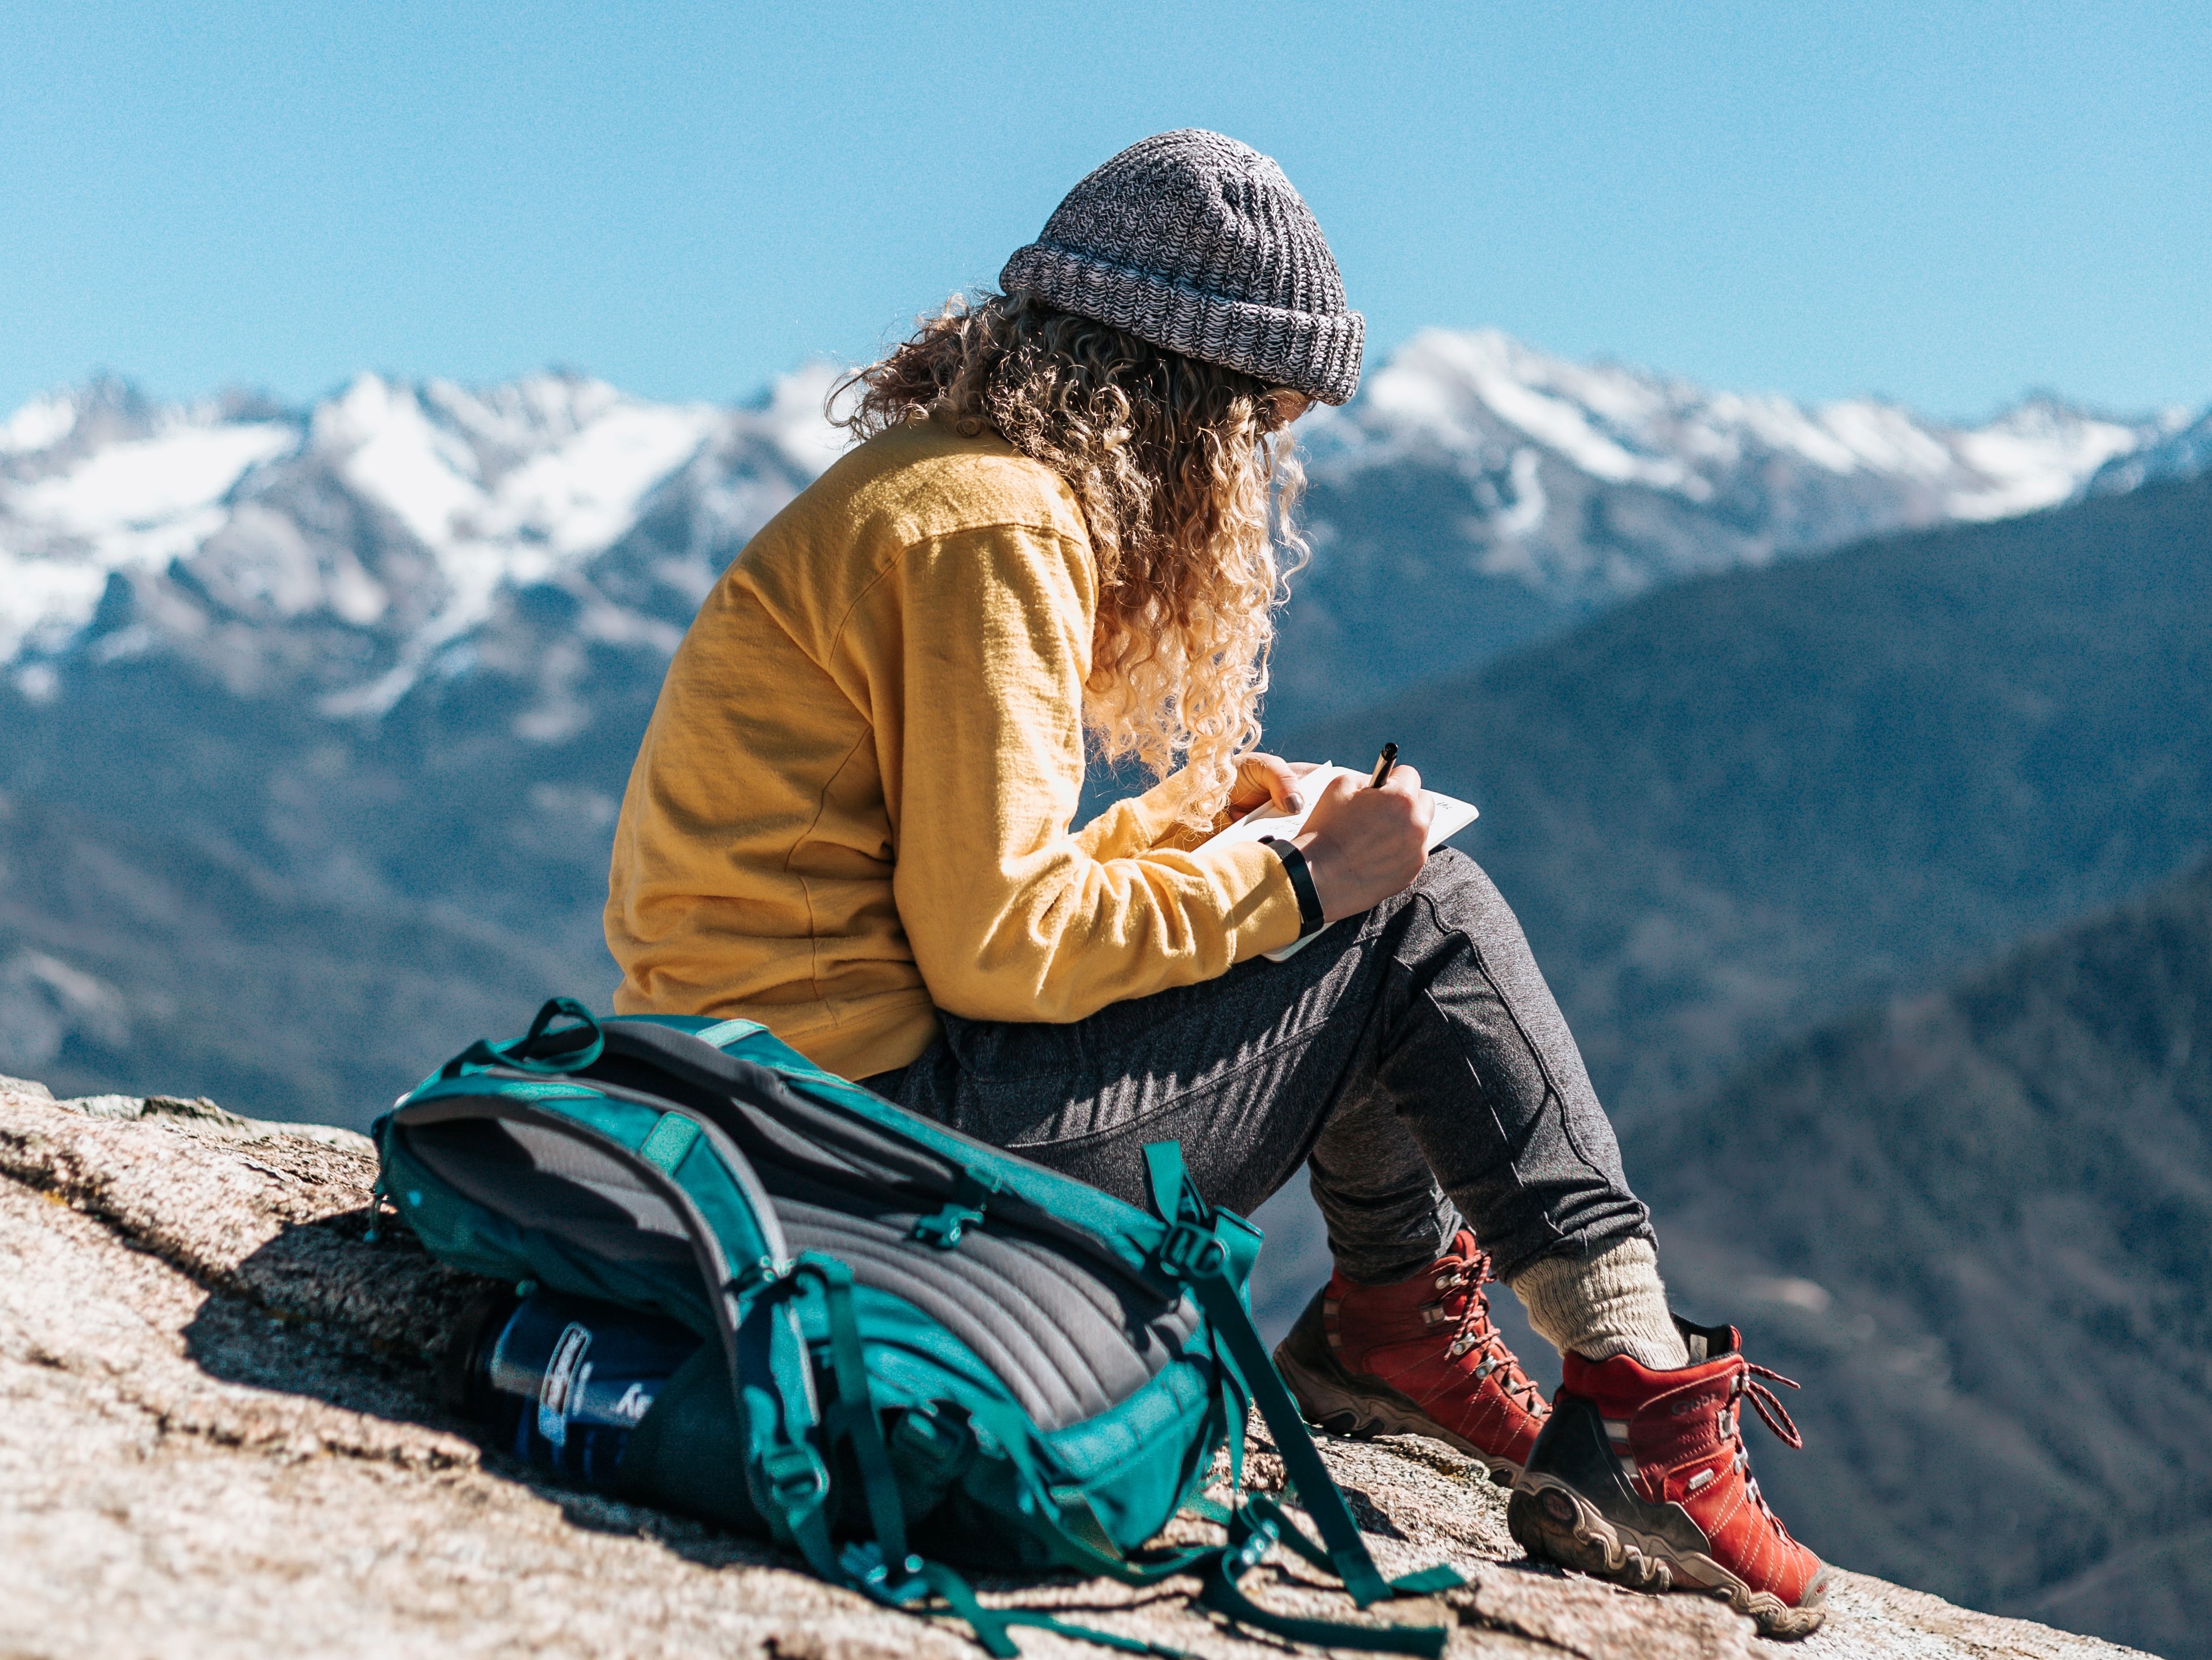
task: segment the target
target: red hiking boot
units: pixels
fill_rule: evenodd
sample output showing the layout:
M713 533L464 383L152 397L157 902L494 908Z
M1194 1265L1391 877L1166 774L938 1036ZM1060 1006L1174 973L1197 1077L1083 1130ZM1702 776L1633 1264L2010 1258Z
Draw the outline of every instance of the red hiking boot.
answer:
M1677 1319L1692 1359L1683 1371L1653 1371L1625 1355L1595 1364L1568 1353L1548 1424L1533 1450L1508 1508L1509 1529L1529 1554L1646 1591L1698 1590L1725 1598L1767 1636L1798 1637L1820 1627L1830 1570L1791 1536L1771 1511L1749 1472L1741 1421L1744 1400L1789 1446L1802 1447L1802 1438L1778 1398L1757 1377L1797 1386L1743 1358L1735 1327L1698 1328Z
M1518 1476L1546 1418L1543 1399L1492 1322L1483 1284L1489 1277L1489 1260L1462 1230L1450 1251L1412 1279L1388 1286L1362 1286L1335 1272L1274 1353L1275 1363L1308 1420L1331 1432L1358 1437L1409 1433L1433 1437L1482 1460L1500 1486Z

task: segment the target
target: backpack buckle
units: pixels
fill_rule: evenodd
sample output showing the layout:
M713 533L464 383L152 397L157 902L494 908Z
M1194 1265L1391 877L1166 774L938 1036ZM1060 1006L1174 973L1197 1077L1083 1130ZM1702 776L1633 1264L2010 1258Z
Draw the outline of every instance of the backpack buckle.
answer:
M899 1416L889 1437L902 1461L918 1466L928 1480L949 1482L964 1469L976 1447L975 1440L963 1426L930 1409L910 1409Z
M787 1518L811 1511L827 1498L830 1489L829 1472L814 1450L802 1444L786 1443L772 1446L763 1452L758 1462L769 1493Z
M779 1262L772 1256L763 1255L734 1271L725 1285L725 1291L743 1299L789 1278L795 1266L792 1261Z
M1002 1192L1002 1185L995 1177L963 1169L959 1171L953 1195L937 1213L916 1219L910 1237L940 1250L950 1250L958 1247L964 1228L981 1223L990 1201Z
M1158 1258L1162 1268L1170 1278L1193 1280L1216 1277L1224 1271L1227 1260L1227 1251L1212 1229L1179 1219L1170 1225L1158 1249Z

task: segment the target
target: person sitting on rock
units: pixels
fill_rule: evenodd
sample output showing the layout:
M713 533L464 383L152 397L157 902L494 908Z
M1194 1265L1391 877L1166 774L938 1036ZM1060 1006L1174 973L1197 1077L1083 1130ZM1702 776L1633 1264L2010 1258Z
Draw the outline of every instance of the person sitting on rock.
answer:
M752 1018L814 1061L934 1120L1142 1204L1146 1142L1177 1139L1208 1199L1248 1213L1306 1166L1335 1269L1277 1353L1283 1375L1312 1420L1340 1432L1426 1434L1468 1451L1516 1487L1510 1520L1531 1552L1644 1588L1711 1590L1778 1633L1815 1627L1827 1571L1768 1511L1746 1468L1740 1412L1746 1395L1777 1422L1731 1329L1696 1329L1670 1316L1646 1209L1633 1195L1577 1047L1504 899L1463 853L1425 854L1429 812L1412 765L1375 788L1332 781L1291 841L1201 846L1226 813L1300 801L1300 775L1255 746L1273 609L1298 543L1285 514L1302 480L1285 431L1316 401L1340 405L1358 386L1364 329L1310 211L1272 160L1220 135L1187 130L1143 140L1082 179L982 298L956 301L852 383L854 447L755 536L707 597L672 662L626 791L613 853L605 933L623 972L617 1011ZM1483 1283L1493 1268L1564 1355L1565 1383L1548 1409L1492 1323ZM1089 739L1106 760L1142 762L1160 781L1073 831ZM1295 956L1264 956L1338 921Z

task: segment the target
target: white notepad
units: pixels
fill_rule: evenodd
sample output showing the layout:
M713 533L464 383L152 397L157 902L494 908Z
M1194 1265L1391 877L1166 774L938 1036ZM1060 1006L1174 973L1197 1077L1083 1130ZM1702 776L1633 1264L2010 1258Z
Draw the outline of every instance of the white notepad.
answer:
M1371 775L1325 763L1302 775L1298 788L1306 806L1297 812L1284 812L1267 801L1214 835L1203 845L1223 846L1274 836L1288 840L1299 834L1322 791L1339 775L1351 777L1364 787ZM1480 813L1473 804L1433 791L1422 792L1433 811L1429 844L1431 852L1475 820ZM1285 962L1320 935L1323 928L1266 955L1270 961Z

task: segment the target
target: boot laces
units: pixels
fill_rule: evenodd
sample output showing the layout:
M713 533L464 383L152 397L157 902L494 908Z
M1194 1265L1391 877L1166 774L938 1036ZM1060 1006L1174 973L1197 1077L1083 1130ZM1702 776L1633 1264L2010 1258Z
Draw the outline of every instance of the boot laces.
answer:
M1534 1415L1542 1413L1542 1390L1525 1372L1492 1319L1485 1285L1492 1278L1487 1253L1475 1252L1461 1265L1437 1278L1436 1288L1446 1297L1462 1290L1466 1295L1447 1353L1455 1359L1472 1351L1478 1355L1477 1379L1496 1375L1502 1391L1522 1409Z
M1755 1478L1750 1475L1748 1450L1743 1439L1741 1403L1747 1397L1765 1425L1790 1449L1802 1450L1802 1436L1778 1395L1759 1379L1766 1378L1794 1389L1802 1386L1773 1370L1746 1360L1735 1376L1723 1426L1731 1444L1734 1468L1743 1479L1748 1496L1778 1533L1788 1539L1788 1530L1769 1505Z

